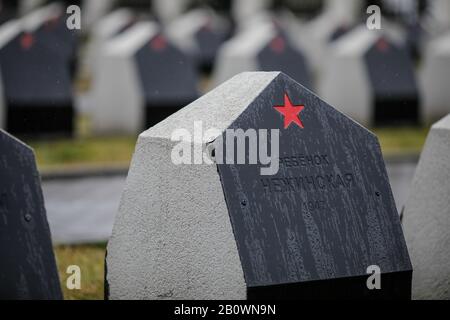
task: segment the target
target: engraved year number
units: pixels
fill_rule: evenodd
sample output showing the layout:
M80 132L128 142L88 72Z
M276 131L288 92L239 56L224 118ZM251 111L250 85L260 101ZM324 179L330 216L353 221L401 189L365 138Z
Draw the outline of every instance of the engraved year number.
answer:
M313 211L325 209L325 201L321 200L318 200L314 201L306 201L302 203L302 209L306 211L313 212Z

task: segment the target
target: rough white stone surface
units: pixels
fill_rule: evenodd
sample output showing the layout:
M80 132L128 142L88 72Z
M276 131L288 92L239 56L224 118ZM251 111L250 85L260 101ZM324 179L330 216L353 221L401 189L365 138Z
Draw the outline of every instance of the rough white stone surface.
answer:
M136 24L121 35L111 40L103 47L99 61L98 73L93 83L92 102L93 109L91 110L93 123L93 130L98 134L123 133L129 133L134 134L143 128L143 117L144 99L134 56L137 51L158 32L157 26L150 22L141 22Z
M448 116L435 124L430 131L417 168L408 200L404 211L403 226L406 240L413 266L413 299L450 299L450 159L450 114Z
M172 147L179 142L171 142L172 130L183 128L191 132L195 121L202 121L204 128L217 128L220 132L228 127L279 73L240 74L140 135L129 173L111 238L108 244L107 263L107 278L111 299L246 299L246 285L216 165L174 165L171 160ZM196 140L191 143L205 147L205 142Z
M450 112L450 90L448 90L448 84L450 81L450 32L445 35L431 42L426 50L425 59L422 75L422 84L424 100L424 111L426 120L433 121L444 116Z

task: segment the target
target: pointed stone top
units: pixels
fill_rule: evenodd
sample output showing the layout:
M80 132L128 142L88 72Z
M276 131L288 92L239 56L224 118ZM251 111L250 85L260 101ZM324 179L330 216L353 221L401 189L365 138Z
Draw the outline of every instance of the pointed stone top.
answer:
M131 27L120 35L108 42L104 49L106 54L111 55L126 55L124 56L132 55L138 51L142 46L154 36L156 35L159 30L158 26L154 23L149 21L143 21L145 22L140 22Z
M0 130L0 139L7 139L15 143L13 144L19 145L24 149L26 149L31 152L34 153L33 149L29 146L20 140L13 136L7 132L1 129Z
M230 125L247 107L281 72L245 72L235 76L228 81L218 87L153 127L141 134L140 138L153 137L157 137L170 139L172 132L177 129L183 128L191 130L193 126L194 121L202 121L204 127L211 128L216 128L222 131L229 127Z
M450 129L450 114L447 115L447 116L435 123L432 127L432 129L438 129L445 130L449 131Z

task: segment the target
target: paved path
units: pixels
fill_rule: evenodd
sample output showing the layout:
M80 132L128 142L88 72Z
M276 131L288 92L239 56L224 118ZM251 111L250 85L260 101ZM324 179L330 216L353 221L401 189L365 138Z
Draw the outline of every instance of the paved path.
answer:
M106 241L110 235L115 215L117 211L125 180L125 176L116 176L114 177L101 177L61 180L44 181L43 188L49 222L53 238L56 243L76 243ZM407 198L411 181L414 174L415 163L390 163L387 168L398 209L401 210Z

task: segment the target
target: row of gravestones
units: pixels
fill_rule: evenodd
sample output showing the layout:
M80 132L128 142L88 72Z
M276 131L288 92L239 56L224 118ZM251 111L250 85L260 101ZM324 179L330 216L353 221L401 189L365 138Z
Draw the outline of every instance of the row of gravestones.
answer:
M298 299L303 298L410 299L412 290L414 298L449 298L449 234L450 114L432 127L416 172L410 197L403 215L405 240L377 138L370 132L326 103L310 91L284 74L276 72L251 72L238 75L140 135L107 251L105 282L106 297L112 299ZM39 179L32 150L5 132L0 131L0 256L0 298L61 298L54 258ZM259 140L250 140L244 163L237 161L233 134L240 130L258 130ZM173 151L180 147L190 155L192 150L209 150L205 164L175 163ZM278 161L277 171L263 173L268 162L248 163L254 145L271 152L271 161ZM172 133L177 129L194 130L200 120L205 129L215 128L215 134L198 139L185 135L178 143L172 140ZM367 269L375 267L380 277L380 290L369 290Z
M170 41L190 52L192 56L198 55L205 66L211 66L217 52L211 86L216 86L239 72L260 70L265 71L275 70L282 71L309 88L314 88L314 72L317 68L322 69L318 91L323 98L333 104L347 106L342 111L364 125L417 124L439 118L450 110L445 104L447 90L437 90L449 67L450 55L434 49L437 43L447 43L446 37L439 39L430 46L424 69L424 84L422 90L415 76L414 65L407 48L402 42L404 35L393 27L383 31L371 31L364 27L356 27L347 35L332 45L326 44L339 29L344 19L340 17L338 7L332 7L313 22L292 26L297 19L278 19L264 12L247 19L234 37L220 46L225 37L227 27L220 23L215 40L201 40L199 34L210 21L216 21L215 17L201 9L190 12L168 28L167 35ZM169 100L157 96L174 88L187 87L193 97L196 93L196 74L185 70L191 64L186 60L178 70L186 74L180 75L170 70L171 88L167 88L164 81L157 82L156 78L163 74L162 80L167 77L158 59L145 63L135 55L148 44L148 37L161 38L160 30L153 23L138 23L126 31L120 36L107 41L112 34L104 34L98 38L104 41L103 52L96 61L101 61L94 75L93 106L94 129L98 134L121 131L131 133L147 128L161 120L159 107L153 112L155 105L162 105L165 110L164 117L180 108L185 102L181 93L179 101L173 101L178 95L174 93ZM115 25L117 29L109 28L113 34L129 25L131 14L122 10L112 14L99 24L98 30L107 30L108 26ZM118 86L114 78L125 73L128 80L126 85ZM301 36L298 43L292 42L301 34L307 34L317 32L315 42L308 36ZM142 28L148 29L145 41L133 41L143 33ZM131 101L130 111L124 109L124 100ZM170 54L165 54L166 63L171 65ZM321 62L309 63L312 57ZM145 83L142 78L154 79ZM296 36L289 35L298 30ZM329 53L324 56L328 45ZM207 46L211 50L201 50ZM438 67L442 72L435 72Z
M99 134L124 132L136 133L155 124L198 97L198 84L197 66L208 69L217 60L212 81L214 87L239 72L257 70L269 71L273 70L282 71L307 87L313 89L315 71L322 69L318 92L329 103L346 106L342 111L364 125L395 124L401 123L416 124L438 118L447 112L448 90L442 90L449 75L450 57L448 36L433 42L426 57L422 91L414 74L414 67L406 47L400 44L395 28L386 27L384 32L370 31L364 27L353 28L352 32L329 46L328 41L335 39L347 29L341 26L354 24L356 19L342 14L350 11L355 2L331 1L324 13L311 22L303 23L285 14L278 20L263 11L244 20L236 36L221 46L230 32L230 27L223 18L209 10L201 9L194 10L177 19L163 32L157 23L141 21L128 9L119 9L98 22L92 32L92 40L87 56L93 75L93 88L90 100L94 131ZM15 134L22 135L62 134L71 135L74 130L74 98L71 87L71 75L69 66L75 63L76 36L65 28L62 7L53 5L39 10L19 21L13 21L2 26L0 33L0 64L2 68L3 98L0 104L0 126Z

